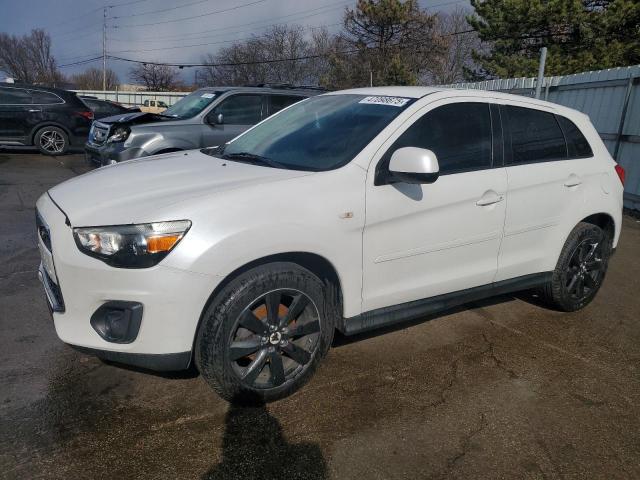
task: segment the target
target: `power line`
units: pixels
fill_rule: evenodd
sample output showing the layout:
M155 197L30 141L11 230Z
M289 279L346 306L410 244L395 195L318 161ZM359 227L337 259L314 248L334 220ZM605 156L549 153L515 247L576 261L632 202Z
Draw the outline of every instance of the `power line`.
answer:
M305 10L282 16L265 19L242 24L196 32L192 32L188 34L183 34L168 36L153 37L139 40L141 42L150 42L174 39L178 40L194 40L200 38L207 38L221 35L222 34L211 34L211 32L217 32L225 30L236 29L240 27L250 26L267 22L274 20L280 20L311 12L317 12L294 19L291 21L297 21L326 13L334 8L343 6L348 3L352 3L353 0L342 1L326 5L309 10ZM282 22L259 26L259 28L266 28L281 25ZM198 34L208 33L200 37L187 38L187 35L198 35ZM130 40L124 40L114 39L114 41L130 43ZM177 37L185 37L183 38L175 38ZM325 10L320 12L318 10Z
M127 28L149 26L159 25L163 24L179 22L188 20L197 19L207 16L236 10L261 3L265 2L267 0L257 0L252 2L235 6L225 9L215 11L193 16L170 20L165 21L148 23L144 24L122 25L114 25L113 28Z
M150 15L187 7L198 4L205 3L212 0L197 0L197 1L163 9L132 14L128 14L125 16L113 16L109 18L114 19L126 18L144 15Z
M144 61L109 55L108 58L115 60L146 65L168 66L177 67L219 67L240 66L264 64L279 63L283 62L304 60L325 57L334 54L350 54L362 52L362 49L350 49L352 50L334 51L326 53L300 56L287 58L241 62L209 63L196 63L186 62L176 63L164 62ZM446 34L443 36L455 36L475 32L475 30L465 30ZM423 46L422 43L416 42L400 45L395 45L401 48L416 47ZM378 46L364 47L365 50L374 50Z
M90 54L76 55L68 57L56 58L56 61L60 61L65 62L73 61L79 59L83 59L87 57L91 57L99 55L101 55L101 53L97 52Z
M137 53L157 51L161 51L177 49L190 48L202 46L225 44L234 43L245 42L269 37L269 34L264 34L262 35L254 35L250 37L246 37L219 41L177 46L153 48L147 49L135 49L115 51L111 51L111 53ZM310 28L311 30L326 27L341 25L342 21L334 24L322 25Z
M131 5L148 1L150 0L131 0L133 1L124 2L116 4L108 5L106 6L109 8L116 8L118 7ZM98 7L101 8L103 7Z
M90 63L97 60L102 60L102 55L92 58L88 59L70 63L59 65L58 68L65 68L65 67L81 65L85 64Z

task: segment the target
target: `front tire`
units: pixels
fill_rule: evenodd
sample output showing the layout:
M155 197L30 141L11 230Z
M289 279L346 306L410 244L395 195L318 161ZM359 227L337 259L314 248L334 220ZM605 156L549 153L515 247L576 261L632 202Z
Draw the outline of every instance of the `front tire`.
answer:
M605 276L611 252L611 244L612 240L606 232L596 225L582 222L575 227L566 241L551 279L542 289L542 296L546 303L559 310L569 312L582 309L592 301L601 286Z
M66 153L69 147L69 139L65 131L60 128L52 126L47 126L40 129L36 134L33 141L43 155L62 155Z
M307 382L330 347L334 335L336 309L331 306L323 282L310 271L292 263L278 262L254 268L242 274L223 288L206 309L196 341L195 362L202 376L217 393L230 402L249 403L269 402L292 394Z

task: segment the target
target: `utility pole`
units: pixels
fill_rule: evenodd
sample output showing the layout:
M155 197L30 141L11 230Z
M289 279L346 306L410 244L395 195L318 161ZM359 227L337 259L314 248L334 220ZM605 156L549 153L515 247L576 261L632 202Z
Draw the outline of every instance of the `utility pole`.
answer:
M547 47L542 47L540 51L540 59L539 68L536 86L535 94L535 98L538 99L540 98L541 94L542 85L544 81L545 63L546 63Z
M106 89L106 34L107 28L106 24L107 16L107 7L104 7L103 10L103 65L103 91L107 90Z

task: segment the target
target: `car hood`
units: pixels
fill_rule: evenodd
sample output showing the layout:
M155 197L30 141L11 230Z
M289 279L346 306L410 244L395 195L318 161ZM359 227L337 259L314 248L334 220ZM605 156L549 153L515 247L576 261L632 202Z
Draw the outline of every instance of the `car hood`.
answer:
M119 114L99 119L99 123L108 125L119 124L134 125L160 122L176 120L170 117L148 112L124 112Z
M168 219L162 217L161 209L199 197L216 195L229 190L310 175L310 172L273 168L225 160L195 150L184 152L178 152L137 159L101 168L69 180L50 189L49 196L67 216L73 227L84 226L109 225L148 222Z

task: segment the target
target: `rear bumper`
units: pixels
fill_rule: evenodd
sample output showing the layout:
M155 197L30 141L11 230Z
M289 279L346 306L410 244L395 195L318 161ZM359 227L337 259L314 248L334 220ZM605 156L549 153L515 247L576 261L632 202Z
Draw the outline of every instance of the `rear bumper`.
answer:
M124 148L122 143L116 143L106 144L98 146L88 142L84 146L86 159L97 166L103 166L150 155L143 148Z

